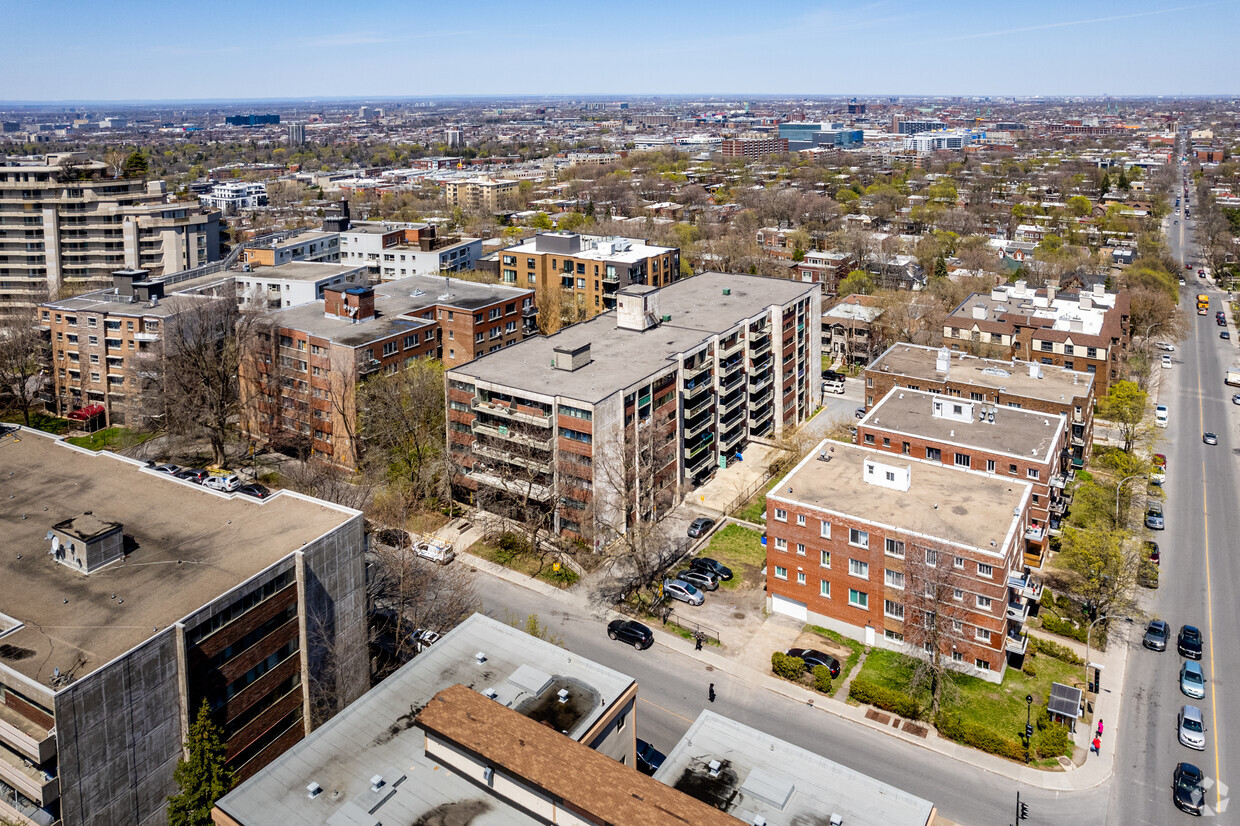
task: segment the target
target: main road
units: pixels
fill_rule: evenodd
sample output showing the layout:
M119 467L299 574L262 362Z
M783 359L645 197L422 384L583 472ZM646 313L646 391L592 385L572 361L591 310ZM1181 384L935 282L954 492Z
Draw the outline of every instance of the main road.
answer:
M1218 822L1235 822L1236 814L1228 814L1228 785L1240 785L1240 710L1235 709L1240 681L1240 661L1236 656L1240 630L1240 614L1232 585L1240 580L1240 562L1233 551L1240 529L1237 458L1240 453L1240 408L1230 401L1235 390L1224 386L1225 369L1237 361L1236 340L1221 340L1213 313L1226 308L1226 295L1196 276L1196 266L1180 270L1186 277L1181 303L1189 318L1190 330L1172 357L1173 367L1163 370L1159 402L1169 407L1170 419L1156 450L1168 456L1166 483L1166 530L1154 537L1161 550L1160 588L1150 597L1145 610L1179 629L1182 624L1197 625L1206 636L1202 664L1207 679L1205 700L1193 700L1179 691L1178 671L1183 661L1171 643L1166 652L1131 651L1124 685L1123 720L1107 728L1117 732L1117 776L1110 789L1109 824L1166 824L1189 817L1175 809L1170 795L1174 765L1185 760L1201 768L1212 782L1205 799L1211 816L1223 815ZM1183 703L1201 707L1207 728L1205 752L1196 752L1179 744L1176 734L1176 714ZM1168 232L1171 250L1181 263L1192 262L1192 222L1182 217ZM1211 295L1211 313L1205 317L1195 315L1195 294L1202 292ZM1204 445L1203 432L1216 433L1218 445Z

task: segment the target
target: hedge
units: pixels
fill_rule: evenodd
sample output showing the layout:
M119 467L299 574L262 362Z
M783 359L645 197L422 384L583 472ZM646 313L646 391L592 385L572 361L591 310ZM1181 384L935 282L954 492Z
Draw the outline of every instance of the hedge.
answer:
M830 694L832 690L832 680L830 670L825 666L819 665L814 667L812 672L815 689L820 692L826 694Z
M860 703L871 705L891 712L908 719L921 719L923 710L917 700L903 693L857 677L850 684L849 697Z
M803 659L786 655L782 652L777 651L772 654L771 660L773 673L786 679L799 682L805 673L806 665Z
M962 720L958 714L944 711L939 713L936 726L940 735L949 739L980 750L1018 761L1024 761L1024 748L1020 741L1007 738L995 731L982 725Z
M1083 665L1083 658L1076 654L1071 648L1053 641L1030 635L1029 641L1033 651L1075 665Z
M1047 614L1042 617L1042 626L1044 630L1082 642L1086 640L1087 630L1068 620L1061 619L1053 614Z

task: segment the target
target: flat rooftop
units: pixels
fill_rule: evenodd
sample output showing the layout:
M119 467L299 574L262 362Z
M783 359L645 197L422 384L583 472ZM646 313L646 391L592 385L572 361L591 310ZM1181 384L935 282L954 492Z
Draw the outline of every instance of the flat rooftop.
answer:
M23 429L0 437L0 501L5 501L6 551L0 565L5 585L2 611L25 626L4 635L0 664L47 686L55 668L79 677L93 671L308 543L356 517L358 512L283 492L261 503L238 494L219 495L107 452L87 454L41 432ZM55 524L90 513L97 520L122 523L128 552L125 558L86 576L51 558L47 534Z
M382 823L434 823L433 814L484 801L475 820L462 819L474 826L539 823L508 807L496 812L493 797L425 757L425 732L414 727L415 718L437 693L457 684L479 692L492 687L496 692L495 703L549 728L564 731L550 715L567 714L559 723L572 722L567 735L575 740L590 729L607 709L636 686L632 678L483 615L476 613L219 802L220 808L243 824L292 823L325 823L354 800L369 794L371 776L409 776L383 808ZM325 792L312 801L304 790L310 782L318 782ZM568 687L570 702L559 705L556 695L561 687ZM481 651L486 661L475 659Z
M423 224L403 222L382 222L358 221L350 223L349 229L345 230L342 235L354 233L359 234L375 234L380 235L396 231L402 231L406 229L421 228L427 227L427 224Z
M989 293L974 293L952 312L947 321L955 326L970 326L975 308L984 308L984 318L975 320L986 322L999 322L1006 316L1025 317L1036 325L1058 331L1094 336L1102 334L1106 313L1116 306L1117 294L1089 291L1060 293L1051 299L1042 291L1037 291L1018 284L997 287ZM1091 307L1083 309L1079 301L1082 296L1090 298Z
M935 382L948 380L1013 395L1061 403L1089 396L1095 379L1092 374L1052 365L1034 364L1036 375L1030 375L1031 362L987 359L960 353L952 353L948 373L939 372L936 368L936 361L940 348L900 343L891 346L867 368L867 373L888 373Z
M313 229L308 229L300 232L283 240L266 245L267 248L282 248L299 244L328 238L333 236L337 236L339 233ZM254 249L261 249L264 247L255 247Z
M510 301L521 302L527 297L533 298L533 290L436 276L412 276L373 285L376 317L356 322L324 314L324 302L318 301L272 312L272 320L281 326L296 329L349 346L358 346L404 331L416 331L435 323L417 317L432 307L443 306L471 313L499 302Z
M205 301L214 300L209 296L196 295L191 290L230 280L232 274L217 274L212 276L205 276L182 283L171 285L175 290L163 298L154 306L150 306L149 302L136 300L130 301L118 295L115 288L108 288L41 305L64 312L94 312L135 317L165 318L185 309L187 301ZM176 299L170 305L167 299Z
M561 396L594 403L670 368L678 355L774 306L781 306L815 291L817 285L782 279L740 274L706 272L658 289L659 315L670 315L672 319L644 332L618 328L614 309L549 336L530 338L452 370L453 374L547 396ZM551 367L556 347L571 349L590 344L592 361L572 372Z
M943 443L977 448L988 452L1047 462L1066 429L1066 416L973 401L926 391L918 391L895 387L870 410L858 425ZM958 405L973 411L968 421L933 414L936 400L946 405ZM984 410L994 415L994 421L981 421L978 413Z
M366 268L365 264L356 265L325 262L295 261L272 267L261 267L248 272L234 272L229 274L237 279L246 280L250 279L267 281L282 280L312 282L364 272Z
M548 254L586 260L596 260L602 262L636 263L650 257L661 255L676 248L652 245L639 238L581 235L581 248L573 252L559 252L545 247L540 249L537 236L514 247L503 250L513 254ZM552 237L577 235L569 232L547 232L540 234ZM614 246L615 241L627 245L627 249L617 250Z
M827 824L832 815L840 815L845 826L926 826L935 812L935 804L792 744L704 709L678 744L673 748L653 778L726 812L750 825L759 815L771 824ZM718 775L712 778L709 765L713 760L720 763Z
M768 499L803 504L832 513L862 519L881 526L966 545L987 553L1002 554L1031 494L1031 486L1023 480L999 477L825 439L768 493ZM863 481L866 459L892 469L910 468L909 490L900 490Z

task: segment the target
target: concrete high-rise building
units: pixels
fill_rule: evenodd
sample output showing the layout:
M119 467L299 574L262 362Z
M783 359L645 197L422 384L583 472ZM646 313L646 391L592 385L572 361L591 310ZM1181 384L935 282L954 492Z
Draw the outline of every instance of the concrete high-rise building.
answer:
M459 129L448 129L446 132L446 145L450 148L462 146L462 131Z
M297 123L288 124L288 141L290 146L300 146L306 142L306 128L305 124Z
M84 153L61 153L34 160L0 160L0 322L31 311L43 300L111 286L111 273L122 268L143 269L156 277L194 268L219 258L220 213L192 203L168 202L164 182L112 178L103 162L89 160Z

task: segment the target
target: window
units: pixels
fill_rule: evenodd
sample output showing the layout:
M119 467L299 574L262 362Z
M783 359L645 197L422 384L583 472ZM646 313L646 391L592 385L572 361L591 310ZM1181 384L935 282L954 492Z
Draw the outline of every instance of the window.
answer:
M775 547L777 550L786 551L787 549L787 541L785 538L777 537L775 540Z
M937 565L937 551L933 549L925 549L925 564L932 567Z
M860 560L849 559L849 574L860 578L868 579L868 563Z
M849 544L859 547L868 548L868 532L855 529L849 529Z
M926 458L930 460L937 461L941 461L941 450L937 448L926 447Z
M796 543L796 551L797 555L804 556L806 555L805 545L801 543Z
M875 443L874 434L864 434L864 443L872 445Z
M883 446L886 447L890 447L891 445L890 438L888 437L884 437L883 440Z
M994 473L996 469L996 464L995 460L988 459L986 462L986 471L989 473Z
M797 583L800 585L806 585L806 575L803 571L798 571L797 578Z
M970 468L971 464L970 456L966 454L955 453L954 458L954 463L956 467L966 468Z
M981 627L975 629L975 636L977 640L989 643L991 639L991 631Z
M989 578L993 578L993 566L988 564L978 563L977 566L977 571L979 576Z
M826 568L831 568L831 552L823 550L824 551L820 551L820 566Z
M958 587L953 590L953 599L956 601L962 601L964 596L964 591Z
M952 620L952 631L958 634L963 632L963 621L959 620Z
M955 662L963 662L964 657L962 652L956 651L952 651L952 660Z
M848 601L850 606L868 610L868 594L854 589L849 589L849 594Z
M787 511L783 509L777 508L774 511L774 519L781 521L787 521Z
M903 455L910 455L911 451L911 446L909 442L903 442L902 445L901 451Z
M1009 464L1009 468L1008 471L1010 475L1017 475L1017 464Z
M885 553L893 557L904 558L905 554L905 542L888 538L885 541Z
M976 602L977 608L984 610L990 610L992 603L992 599L988 597L977 595L976 598Z
M898 642L902 642L904 638L903 635L890 629L884 629L884 635L887 639Z
M831 536L831 526L829 522L824 521L820 521L820 536L829 539Z
M1046 340L1040 340L1039 345L1040 351L1045 352L1053 352L1053 342Z
M568 439L585 443L591 443L592 439L591 434L561 427L560 432L561 436Z
M806 526L806 516L803 514L798 514L796 518L796 524L799 526Z
M965 564L965 559L959 556L955 556L953 560L953 567L959 569L963 569Z
M395 354L398 350L398 346L396 341L385 342L382 350L384 358L385 357Z
M889 569L885 569L885 584L893 588L904 589L904 584L905 576L903 572L896 571Z
M989 661L979 658L974 661L976 666L976 667L982 670L990 670L990 665Z
M98 346L98 337L94 335L90 335L88 338L88 345L93 346Z
M777 579L786 580L787 578L787 568L782 566L775 566L775 576Z
M820 596L829 599L831 596L831 583L827 580L820 580Z
M1035 468L1027 468L1027 474L1028 478L1036 480L1039 479L1039 469Z
M905 608L903 604L889 600L884 600L884 615L891 618L903 621Z

